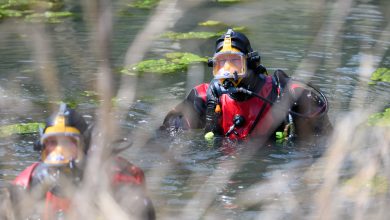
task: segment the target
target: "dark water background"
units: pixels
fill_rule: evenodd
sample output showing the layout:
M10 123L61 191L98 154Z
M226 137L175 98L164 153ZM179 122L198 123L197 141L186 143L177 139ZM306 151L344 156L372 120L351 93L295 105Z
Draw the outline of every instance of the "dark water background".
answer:
M385 83L367 87L370 72L379 67L390 67L390 23L390 2L386 0L322 1L301 0L297 1L248 1L235 4L224 4L206 0L197 4L191 1L178 1L173 18L167 19L171 31L183 32L209 30L196 24L208 20L218 20L237 26L245 26L253 48L259 50L263 63L271 73L277 69L283 69L291 76L309 80L327 95L331 105L329 113L332 122L336 123L338 119L353 109L374 107L380 109L389 104L390 85ZM239 193L258 183L265 182L276 173L284 176L293 175L291 185L296 191L281 191L280 196L296 193L305 193L307 189L300 187L302 176L288 172L293 169L297 174L302 169L309 167L321 153L324 146L305 145L293 147L266 147L255 155L240 158L238 169L229 180L215 178L213 182L205 185L205 181L218 169L228 172L238 167L230 162L241 155L226 155L222 150L210 149L203 140L201 131L186 133L174 140L144 141L154 137L154 130L158 128L168 110L184 98L189 89L198 83L212 79L206 64L195 64L187 71L164 75L146 74L137 77L135 100L128 108L127 116L120 123L124 137L134 140L133 148L122 154L145 170L150 193L159 214L169 216L185 210L203 206L202 202L194 199L196 195L216 194L208 211L214 211L226 218L249 218L261 213L261 208L243 208L236 203ZM37 73L41 70L34 65L33 42L29 28L20 21L3 21L0 26L0 125L13 124L23 122L42 122L47 116L48 96ZM76 4L68 7L79 16L58 24L48 24L45 29L52 52L52 63L58 70L60 99L75 101L87 120L92 121L97 104L84 92L94 90L98 60L93 54L91 37L94 33L83 19L81 6ZM114 22L112 40L111 60L115 74L115 85L117 90L123 81L132 77L119 74L117 70L123 67L126 51L140 31L144 28L154 11L127 8L125 2L117 1L114 8ZM0 142L0 187L13 179L24 168L40 157L32 148L33 141L37 138L37 134L3 138ZM173 40L156 38L145 57L159 59L167 52L190 52L203 56L213 55L214 40ZM271 200L277 198L269 195L257 195ZM371 66L365 69L364 62L370 62ZM360 71L367 75L359 75Z

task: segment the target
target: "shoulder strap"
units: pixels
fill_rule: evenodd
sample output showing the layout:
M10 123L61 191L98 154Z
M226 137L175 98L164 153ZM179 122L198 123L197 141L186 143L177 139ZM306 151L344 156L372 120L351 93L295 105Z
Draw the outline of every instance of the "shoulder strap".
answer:
M281 94L288 83L288 82L291 78L282 70L279 70L279 69L275 71L273 75L273 79L275 80L277 86L277 90L278 96L279 98Z

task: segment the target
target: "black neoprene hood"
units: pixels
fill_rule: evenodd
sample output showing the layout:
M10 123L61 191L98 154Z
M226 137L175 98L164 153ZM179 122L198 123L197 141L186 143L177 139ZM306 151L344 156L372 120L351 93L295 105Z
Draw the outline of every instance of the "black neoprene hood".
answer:
M79 133L83 133L87 128L88 127L83 117L74 110L69 108L67 108L65 114L65 122L66 126L71 126L76 128L81 132ZM52 115L46 120L46 124L45 131L47 127L54 126L56 118L57 118L58 114L59 113L56 113Z
M232 46L233 47L241 51L242 53L247 54L253 51L251 47L250 43L247 37L243 34L239 32L234 32L234 30L231 34ZM224 34L216 40L216 52L220 51L222 49L224 41L226 34Z

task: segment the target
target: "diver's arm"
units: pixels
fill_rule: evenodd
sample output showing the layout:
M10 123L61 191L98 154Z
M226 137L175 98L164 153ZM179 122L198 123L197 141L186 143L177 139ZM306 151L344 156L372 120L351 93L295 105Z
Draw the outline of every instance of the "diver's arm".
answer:
M192 89L188 95L185 100L178 104L175 108L168 112L164 120L163 125L159 128L162 130L173 131L173 132L177 131L181 129L187 130L188 129L192 129L203 128L205 124L206 100L205 96L208 84L202 84Z

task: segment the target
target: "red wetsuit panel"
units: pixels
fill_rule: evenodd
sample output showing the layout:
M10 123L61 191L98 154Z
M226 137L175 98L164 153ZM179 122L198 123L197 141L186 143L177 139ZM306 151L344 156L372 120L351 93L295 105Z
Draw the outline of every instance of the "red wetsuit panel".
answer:
M247 100L243 101L236 101L231 98L227 94L221 95L220 101L222 109L222 118L221 123L224 133L227 133L229 129L233 124L233 120L236 115L240 115L244 117L245 121L244 125L238 128L235 128L237 135L233 133L228 138L235 139L242 139L246 138L254 125L254 124L260 112L261 114L259 120L252 132L253 135L263 135L267 133L272 124L272 121L269 117L265 118L264 117L268 112L271 106L270 104L262 100L255 97L252 97ZM267 77L265 83L262 88L258 93L261 97L267 97L271 94L272 90L272 77Z
M55 195L49 191L49 192L46 193L45 207L44 218L42 219L46 220L55 219L57 212L64 212L68 211L71 203L69 199L67 198L60 197Z
M131 184L144 186L145 185L145 181L144 172L138 167L132 164L125 159L121 157L116 157L114 166L112 169L113 173L112 180L113 185L124 184Z
M209 84L208 83L205 83L201 84L195 87L195 89L197 92L199 97L202 98L203 101L206 102L207 102L207 90L209 86Z

